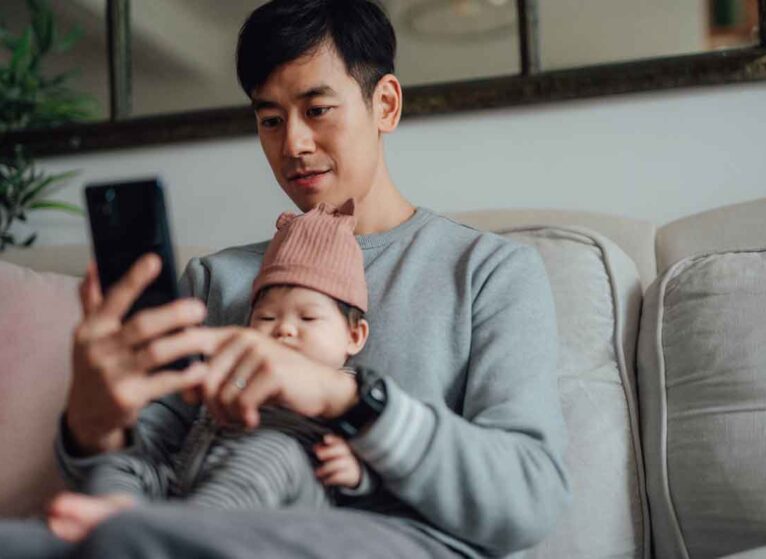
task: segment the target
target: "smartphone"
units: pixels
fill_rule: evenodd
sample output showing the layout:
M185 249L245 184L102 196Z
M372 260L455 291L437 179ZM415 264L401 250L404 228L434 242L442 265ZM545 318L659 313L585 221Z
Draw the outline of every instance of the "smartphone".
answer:
M157 177L148 179L114 183L91 184L85 187L84 192L90 225L91 236L102 292L106 293L114 284L120 280L140 257L150 252L158 255L162 261L161 273L145 290L134 303L123 320L127 319L141 310L166 304L178 298L178 290L173 247L162 185ZM179 370L185 368L192 362L186 357L167 366Z

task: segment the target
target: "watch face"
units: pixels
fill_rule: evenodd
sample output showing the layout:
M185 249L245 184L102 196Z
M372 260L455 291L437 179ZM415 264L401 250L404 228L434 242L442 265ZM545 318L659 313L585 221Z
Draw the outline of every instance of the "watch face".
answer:
M385 403L387 396L385 384L382 380L378 380L372 387L369 393L370 397L378 402Z

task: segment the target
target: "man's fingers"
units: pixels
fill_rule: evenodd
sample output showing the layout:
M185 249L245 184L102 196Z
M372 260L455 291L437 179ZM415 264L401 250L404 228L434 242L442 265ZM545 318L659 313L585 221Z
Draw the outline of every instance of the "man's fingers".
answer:
M204 319L206 312L206 307L201 301L194 299L181 299L159 307L144 310L138 313L126 322L121 332L123 341L130 346L137 346L143 344L160 336L180 329L198 325Z
M198 354L209 355L214 353L219 342L209 329L191 327L181 332L153 340L140 349L135 354L135 366L140 370L148 372L173 362L180 358Z
M200 362L195 362L183 371L171 370L159 371L146 377L142 377L140 381L142 388L146 391L144 395L147 401L159 398L168 394L189 390L201 384L208 372L207 364Z
M228 376L230 372L244 356L246 352L253 350L253 342L248 335L234 331L229 333L230 337L224 341L219 350L207 363L209 371L203 384L203 397L206 405L214 418L223 423L227 423L230 419L227 412L223 410L220 400L220 392L221 386Z
M256 349L248 346L243 353L239 361L231 368L230 372L226 377L220 388L218 397L222 406L228 406L241 395L243 391L251 381L261 361L261 357Z
M146 288L158 275L161 269L161 259L155 254L146 254L136 261L129 270L106 294L100 312L109 317L122 319L132 305Z
M201 390L198 386L194 386L182 390L181 393L182 398L185 403L191 406L197 405L201 403Z
M103 299L102 295L95 262L91 260L88 265L85 276L80 285L80 294L81 306L83 310L83 314L87 317L96 311L102 303Z

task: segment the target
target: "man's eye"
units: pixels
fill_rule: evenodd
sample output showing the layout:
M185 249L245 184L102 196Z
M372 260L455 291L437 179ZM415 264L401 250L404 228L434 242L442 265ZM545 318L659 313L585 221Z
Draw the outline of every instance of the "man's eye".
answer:
M281 118L277 117L270 117L272 118L267 118L261 119L260 124L261 127L266 128L272 128L276 127L279 123Z
M315 118L322 116L328 112L332 107L312 107L307 112L308 116Z

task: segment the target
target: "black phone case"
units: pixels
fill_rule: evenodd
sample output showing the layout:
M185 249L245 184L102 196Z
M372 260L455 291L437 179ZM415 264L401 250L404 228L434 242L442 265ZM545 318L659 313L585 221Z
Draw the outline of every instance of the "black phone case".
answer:
M127 319L141 310L165 304L178 298L178 294L173 247L162 186L157 178L126 182L97 184L86 186L85 195L91 230L91 235L101 287L104 294L119 280L142 255L151 252L155 253L162 259L162 269L159 276L151 283L135 302L122 320ZM179 369L187 367L190 360L184 359L171 364L170 368Z

